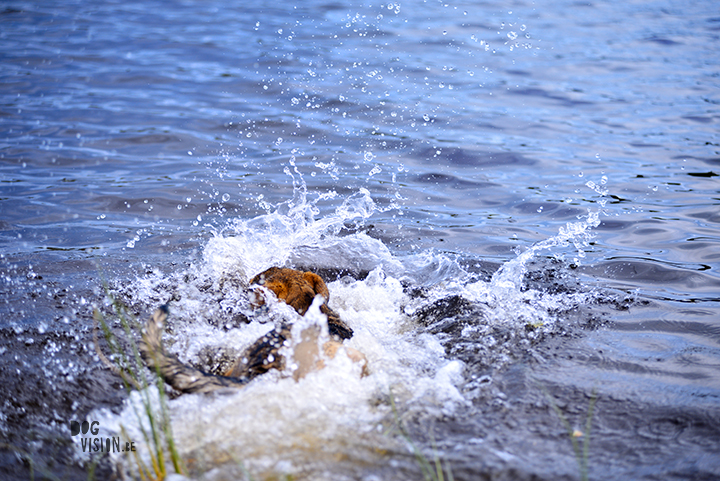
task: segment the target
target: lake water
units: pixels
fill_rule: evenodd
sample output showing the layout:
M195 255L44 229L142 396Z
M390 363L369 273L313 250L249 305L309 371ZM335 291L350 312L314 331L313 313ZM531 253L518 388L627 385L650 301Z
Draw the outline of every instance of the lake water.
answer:
M209 353L244 347L272 326L272 320L238 323L248 306L242 287L251 276L274 264L320 271L329 283L331 304L357 333L349 344L367 354L369 375L363 378L342 356L299 383L282 375L262 377L235 394L179 396L168 401L172 430L190 476L208 479L423 479L414 449L450 468L455 479L580 479L581 474L563 418L589 442L589 479L718 479L720 473L720 21L715 2L629 1L625 2L527 1L269 2L66 2L6 2L0 8L0 317L0 471L7 480L52 472L62 479L88 479L89 462L69 421L97 420L103 437L119 436L121 425L146 457L134 402L94 352L93 308L112 316L104 286L143 320L161 303L170 302L171 318L165 345L185 362L202 366ZM137 475L132 456L100 453L99 478L115 469Z

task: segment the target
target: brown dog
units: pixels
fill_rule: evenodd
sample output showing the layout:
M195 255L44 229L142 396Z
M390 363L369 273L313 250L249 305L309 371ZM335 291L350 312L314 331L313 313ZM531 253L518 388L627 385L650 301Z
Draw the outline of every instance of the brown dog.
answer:
M327 316L330 334L341 339L348 339L352 337L353 332L328 305L329 293L327 286L321 277L311 272L303 272L288 268L272 267L254 277L250 282L251 285L260 285L272 291L279 300L283 301L292 307L301 315L305 315L316 296L320 296L324 299L319 311Z
M146 325L140 344L140 352L148 365L155 368L168 384L182 392L207 392L226 387L242 386L254 378L272 369L284 370L285 360L279 351L291 337L291 326L285 325L271 331L257 341L244 352L224 376L212 375L182 363L176 357L166 353L161 344L162 327L168 314L167 306L161 306ZM352 338L353 332L327 304L329 292L323 280L317 274L285 268L272 267L253 278L250 283L269 289L279 300L287 303L301 315L305 314L317 295L321 296L323 300L319 310L327 316L330 340L323 345L323 353L332 359L342 345L342 340ZM320 357L317 345L319 330L307 328L296 341L293 356L295 361L293 376L297 380L309 372L322 368L324 364ZM345 348L351 360L363 364L363 376L367 362L363 354L352 348ZM264 302L263 298L257 297L258 304Z

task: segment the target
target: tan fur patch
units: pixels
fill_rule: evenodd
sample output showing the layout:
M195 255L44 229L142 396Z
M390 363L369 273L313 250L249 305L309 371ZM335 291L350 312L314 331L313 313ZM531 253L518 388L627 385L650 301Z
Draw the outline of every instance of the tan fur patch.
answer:
M272 291L278 298L291 306L301 315L305 314L316 296L320 294L324 301L320 308L321 312L327 316L330 335L345 339L352 337L353 332L327 304L330 298L329 290L321 277L311 272L303 272L288 268L272 267L254 277L250 282L264 287Z
M250 284L260 285L272 291L276 295L278 299L283 301L295 309L300 315L304 315L312 303L316 295L321 295L326 303L329 299L329 292L324 281L316 274L309 272L301 272L293 269L273 267L252 278Z

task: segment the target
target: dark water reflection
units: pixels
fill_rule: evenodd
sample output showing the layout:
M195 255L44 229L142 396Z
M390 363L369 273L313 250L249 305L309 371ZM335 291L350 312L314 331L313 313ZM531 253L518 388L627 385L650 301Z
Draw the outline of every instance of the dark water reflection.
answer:
M118 400L111 375L99 368L90 347L90 305L101 296L102 277L121 283L157 269L173 272L197 260L208 238L235 218L252 218L292 199L301 180L311 196L336 194L316 203L320 219L363 187L380 207L364 228L399 256L428 251L449 253L487 277L502 264L592 210L603 209L594 239L581 258L572 246L541 253L564 261L566 276L559 284L537 272L539 290L565 289L577 282L608 294L606 300L575 316L566 313L567 334L545 340L530 352L513 352L515 362L488 371L494 380L458 419L434 419L434 440L458 479L575 479L577 471L570 445L543 389L581 425L591 391L599 393L590 458L591 479L710 479L720 475L719 447L720 349L720 155L717 39L720 25L712 2L683 5L660 1L603 5L559 1L541 5L411 2L351 5L332 3L229 5L219 2L4 3L0 10L0 369L4 385L0 429L5 443L30 451L38 438L68 460L67 434L57 429L68 417ZM19 466L10 450L0 456L0 470L9 477ZM414 433L430 448L432 441L418 418ZM71 478L81 471L68 462ZM63 354L47 354L57 344Z

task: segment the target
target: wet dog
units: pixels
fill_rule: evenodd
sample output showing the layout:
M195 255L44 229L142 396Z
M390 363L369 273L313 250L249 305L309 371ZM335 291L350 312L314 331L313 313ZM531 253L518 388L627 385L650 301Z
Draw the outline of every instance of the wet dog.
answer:
M180 392L209 392L219 389L243 386L256 377L273 369L282 370L286 368L286 360L279 349L290 344L292 325L284 324L260 338L244 352L224 375L213 375L183 363L176 357L164 351L161 340L164 324L168 314L168 306L160 306L146 324L139 346L140 353L148 366L157 370L166 382ZM304 317L317 295L323 299L319 310L327 317L330 340L322 345L323 353L329 358L333 358L342 345L342 341L352 337L353 332L328 305L329 292L324 281L317 274L286 268L273 267L254 277L249 283L270 290L278 300L286 303ZM318 348L319 329L306 329L301 334L301 339L295 339L293 355L293 378L298 379L315 370L322 368L324 364ZM346 353L350 359L363 365L363 375L367 361L360 351L346 347ZM257 295L256 304L265 303L265 297Z

